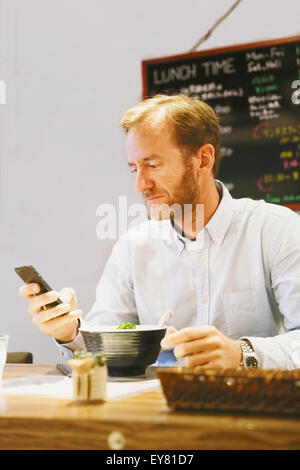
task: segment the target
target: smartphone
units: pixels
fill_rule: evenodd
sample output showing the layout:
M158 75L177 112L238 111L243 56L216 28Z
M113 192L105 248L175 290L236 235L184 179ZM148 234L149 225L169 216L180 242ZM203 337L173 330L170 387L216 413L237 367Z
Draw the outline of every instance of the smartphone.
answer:
M69 377L73 376L72 375L72 371L71 367L70 367L65 364L60 363L56 364L57 369L59 370L65 375Z
M40 274L32 265L27 266L15 267L15 271L25 283L34 283L39 284L41 289L39 293L40 294L48 292L53 290L46 281ZM49 307L51 308L56 306L62 303L62 302L59 298L58 300L47 305L48 309Z

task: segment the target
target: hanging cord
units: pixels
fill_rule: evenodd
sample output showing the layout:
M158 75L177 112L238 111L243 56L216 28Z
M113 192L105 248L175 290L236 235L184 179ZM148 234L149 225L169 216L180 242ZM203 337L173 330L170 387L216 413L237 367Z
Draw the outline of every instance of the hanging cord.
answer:
M238 5L242 0L237 0L223 16L218 19L215 23L203 37L198 40L198 41L192 48L189 52L193 52L196 51L200 44L207 40L210 36L212 33L221 22L230 15L230 14Z

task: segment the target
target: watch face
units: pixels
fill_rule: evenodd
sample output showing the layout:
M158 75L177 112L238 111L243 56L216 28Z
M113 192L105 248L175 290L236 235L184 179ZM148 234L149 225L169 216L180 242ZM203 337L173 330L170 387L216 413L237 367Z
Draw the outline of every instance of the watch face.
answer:
M253 356L249 356L245 358L245 366L248 368L257 368L258 366L258 360Z

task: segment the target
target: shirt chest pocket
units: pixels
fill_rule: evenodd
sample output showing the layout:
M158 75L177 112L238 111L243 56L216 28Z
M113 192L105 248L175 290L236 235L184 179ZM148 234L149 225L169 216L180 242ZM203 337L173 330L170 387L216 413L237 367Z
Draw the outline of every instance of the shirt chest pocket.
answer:
M254 333L258 326L257 319L258 312L257 305L257 292L253 289L247 289L247 290L231 292L223 294L223 301L224 323L225 329L224 333L233 338L237 339L242 336L251 335Z

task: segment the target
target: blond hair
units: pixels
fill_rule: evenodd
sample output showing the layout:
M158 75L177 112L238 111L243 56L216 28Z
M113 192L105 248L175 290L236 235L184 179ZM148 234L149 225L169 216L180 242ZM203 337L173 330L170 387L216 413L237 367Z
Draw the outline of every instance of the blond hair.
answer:
M124 114L120 124L123 131L127 134L132 127L142 124L149 124L152 128L159 132L162 125L169 121L173 124L175 142L189 155L195 153L197 149L203 145L208 143L214 146L215 152L215 161L213 169L214 176L217 176L219 168L221 156L220 147L220 137L219 120L213 109L209 105L202 101L183 94L169 96L165 95L157 95L151 98L148 98L127 110Z

